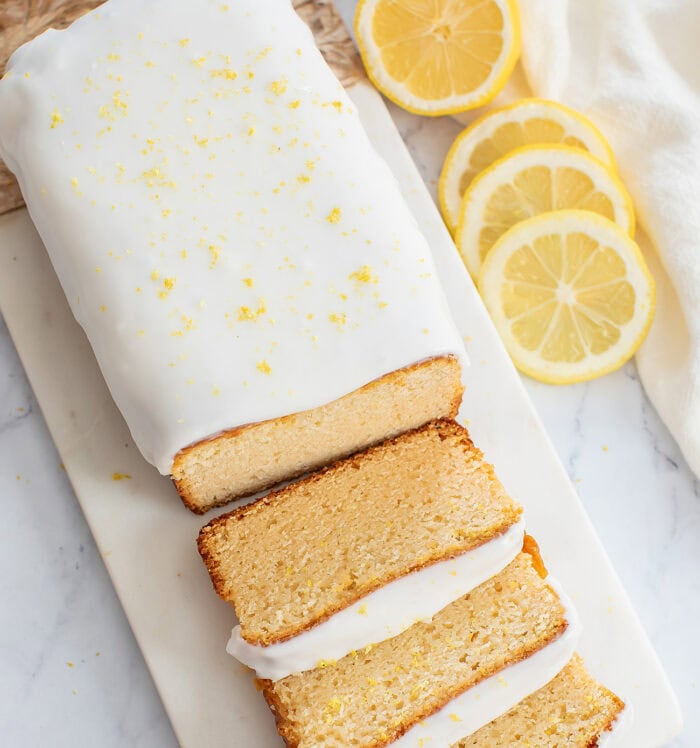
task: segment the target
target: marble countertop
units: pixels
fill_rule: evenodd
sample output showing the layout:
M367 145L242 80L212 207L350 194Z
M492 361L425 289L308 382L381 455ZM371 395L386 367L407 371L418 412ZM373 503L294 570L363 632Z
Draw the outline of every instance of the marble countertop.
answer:
M5 515L0 530L0 659L0 726L3 745L14 748L78 746L171 748L177 744L160 701L61 464L5 325L0 318L0 494ZM542 385L526 379L524 383L670 676L684 711L685 729L673 748L696 748L700 743L700 650L696 638L700 613L700 486L642 390L633 362L617 372L594 382L561 388ZM391 107L392 113L433 195L441 161L460 128L452 119L424 120ZM340 2L345 17L352 12L353 0Z

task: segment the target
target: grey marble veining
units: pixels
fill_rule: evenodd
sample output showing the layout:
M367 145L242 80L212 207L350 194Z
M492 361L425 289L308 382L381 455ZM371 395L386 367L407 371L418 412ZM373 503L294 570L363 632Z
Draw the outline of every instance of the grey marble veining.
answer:
M0 498L4 511L0 539L0 744L9 748L98 746L105 747L172 748L177 743L65 474L4 324L0 321ZM632 363L616 373L590 383L560 388L524 381L553 442L668 671L685 713L686 728L674 748L700 747L700 649L695 641L700 613L700 484L691 474L678 449L645 396ZM440 164L459 127L452 119L422 119L390 107L427 184L435 195ZM352 12L353 0L338 3L347 18Z

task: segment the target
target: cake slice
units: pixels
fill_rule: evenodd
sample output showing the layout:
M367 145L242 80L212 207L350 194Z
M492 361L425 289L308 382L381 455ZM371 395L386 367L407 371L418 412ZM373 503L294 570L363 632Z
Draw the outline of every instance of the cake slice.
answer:
M463 342L450 317L427 242L419 230L393 175L369 142L355 106L316 48L312 35L288 0L201 0L109 0L62 31L46 31L14 52L0 85L0 156L17 177L32 220L43 240L76 319L85 330L109 389L144 457L173 480L187 507L198 513L318 467L438 417L455 417L461 396L461 366L466 363Z
M505 567L522 548L521 509L505 492L492 469L472 443L466 430L454 421L436 421L357 454L322 471L210 522L199 534L199 548L218 594L233 605L241 624L234 637L250 655L290 657L289 650L300 656L299 648L307 648L312 659L304 665L313 668L320 659L333 659L402 630L418 617L428 617ZM332 643L322 643L325 631ZM341 628L348 636L337 637Z
M574 652L575 637L565 635L570 628L568 608L551 586L537 571L529 553L521 553L505 570L436 614L431 621L419 622L397 636L349 655L334 663L275 681L264 680L259 684L277 720L278 730L290 748L361 746L377 748L393 743L402 746L419 746L430 736L435 746L451 745L465 731L472 731L513 706L521 698L546 684L566 663ZM513 688L499 688L499 679L509 680L511 671L525 666L524 681Z
M194 513L201 513L239 497L271 487L280 482L320 468L369 446L416 428L434 419L457 417L463 392L460 364L455 356L439 356L390 373L330 403L303 412L244 426L198 443L179 452L173 461L172 478L183 501Z
M545 686L528 697L503 715L456 744L453 748L512 748L516 746L543 748L558 748L562 746L574 746L578 748L594 748L600 745L623 725L625 704L616 695L600 684L587 672L582 659L575 654L565 668Z

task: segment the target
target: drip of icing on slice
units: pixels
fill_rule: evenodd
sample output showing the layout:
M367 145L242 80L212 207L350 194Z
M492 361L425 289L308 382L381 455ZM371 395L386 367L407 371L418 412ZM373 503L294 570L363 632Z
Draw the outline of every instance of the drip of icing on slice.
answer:
M397 635L418 621L428 620L445 607L501 571L517 556L523 546L524 522L520 521L496 538L454 558L436 563L387 584L315 626L288 640L265 647L249 643L242 638L239 625L234 628L227 647L229 653L254 670L259 677L275 681L292 674L315 668L324 663L338 660L350 653Z
M16 51L8 65L9 75L0 82L0 155L16 174L33 221L43 239L74 314L86 332L112 394L144 456L166 475L178 450L225 430L321 406L392 371L438 355L455 354L465 362L462 342L449 316L428 246L401 195L392 173L368 141L354 106L322 58L309 31L286 0L148 0L110 0L63 31L49 31Z

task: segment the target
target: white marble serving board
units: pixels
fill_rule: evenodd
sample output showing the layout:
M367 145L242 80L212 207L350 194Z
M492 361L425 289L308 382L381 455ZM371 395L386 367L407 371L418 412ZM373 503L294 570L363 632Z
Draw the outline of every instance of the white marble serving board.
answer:
M251 675L224 652L233 619L232 609L216 597L194 544L199 528L208 518L196 517L183 508L172 485L141 458L106 388L84 334L72 317L47 256L25 210L0 218L0 306L62 459L179 740L184 748L273 748L282 745L263 699L255 690ZM681 719L677 703L662 669L505 352L428 193L379 95L363 82L349 90L375 146L391 166L430 244L455 318L465 338L472 365L465 375L466 389L461 417L513 496L525 506L529 528L540 543L546 563L573 597L585 627L580 649L594 674L623 696L633 708L635 720L617 744L631 748L652 748L666 744L680 731ZM126 474L132 477L114 481L114 473Z

